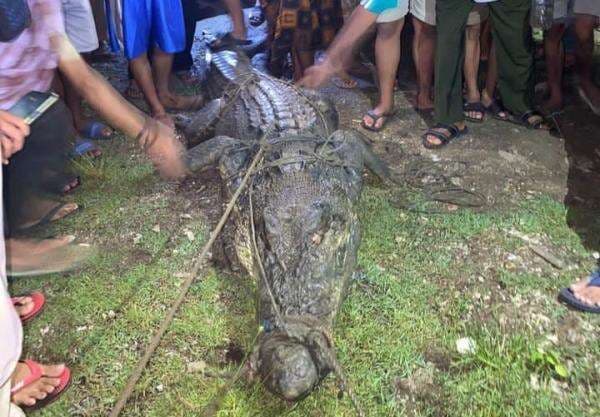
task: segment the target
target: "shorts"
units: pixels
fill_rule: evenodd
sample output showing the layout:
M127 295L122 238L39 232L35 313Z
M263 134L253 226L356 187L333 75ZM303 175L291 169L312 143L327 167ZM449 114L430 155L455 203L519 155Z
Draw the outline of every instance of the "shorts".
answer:
M122 8L122 19L125 56L130 60L134 59L145 53L152 47L157 46L164 52L171 54L185 50L185 27L181 0L137 0L135 1L123 1Z
M79 53L87 53L98 49L99 43L94 18L89 0L61 0L66 34L72 44Z
M396 0L396 7L389 9L383 11L377 16L376 23L385 23L397 21L405 17L408 12L408 4L409 0ZM368 4L372 0L363 0L359 3L368 10Z
M574 14L583 14L595 16L600 18L600 0L575 0L573 10Z
M410 0L410 13L417 19L432 26L436 26L436 0ZM468 17L467 24L469 26L479 24L485 21L489 15L489 7L485 4L475 4Z

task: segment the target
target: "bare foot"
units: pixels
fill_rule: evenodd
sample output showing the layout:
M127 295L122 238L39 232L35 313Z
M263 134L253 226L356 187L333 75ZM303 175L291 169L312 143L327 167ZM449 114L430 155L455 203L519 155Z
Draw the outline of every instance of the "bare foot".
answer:
M159 98L162 105L167 109L176 110L191 111L200 109L205 103L204 97L200 95L192 96L183 96L169 93L167 94L159 94Z
M589 279L584 279L570 286L571 291L576 298L582 302L591 306L600 306L600 287L596 286L589 285Z
M28 296L23 296L21 297L12 297L13 304L16 311L19 317L23 317L30 313L34 309L35 305L33 299Z
M38 380L28 385L12 395L11 398L12 402L19 406L33 406L37 401L45 399L50 394L51 394L60 383L59 378L66 368L61 364L59 365L41 365L43 376ZM19 362L11 378L13 389L17 387L31 372L28 366L23 363Z

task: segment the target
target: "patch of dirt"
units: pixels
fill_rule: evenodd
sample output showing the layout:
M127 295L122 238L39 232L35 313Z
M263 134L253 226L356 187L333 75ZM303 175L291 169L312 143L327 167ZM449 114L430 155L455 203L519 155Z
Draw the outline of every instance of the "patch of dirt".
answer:
M436 416L447 416L447 403L442 386L437 380L436 369L431 366L416 369L410 376L403 378L396 378L393 383L396 400L404 409L407 416L421 416L423 411L433 408Z

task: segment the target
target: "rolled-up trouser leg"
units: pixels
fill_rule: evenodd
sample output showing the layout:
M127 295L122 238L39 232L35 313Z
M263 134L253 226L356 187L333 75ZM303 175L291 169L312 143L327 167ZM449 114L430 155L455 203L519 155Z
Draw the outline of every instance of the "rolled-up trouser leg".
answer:
M0 417L25 417L25 415L21 409L10 401L10 396L11 382L10 380L3 384L5 385L0 386Z
M531 0L501 0L490 3L491 21L498 65L498 87L504 106L513 113L519 115L531 109L533 105L533 90L534 64L532 52L532 38L528 18L531 5Z
M463 79L462 68L464 57L464 33L468 16L475 4L470 0L437 0L436 7L436 17L437 39L435 63L435 119L436 123L451 124L464 120L462 90Z

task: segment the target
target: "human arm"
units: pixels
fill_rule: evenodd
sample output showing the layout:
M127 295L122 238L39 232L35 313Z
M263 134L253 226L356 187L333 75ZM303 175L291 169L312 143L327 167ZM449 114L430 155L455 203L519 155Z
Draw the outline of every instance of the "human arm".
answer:
M299 82L300 85L310 88L315 88L325 83L335 74L347 67L357 44L363 36L376 21L378 14L370 11L360 4L353 12L348 20L344 25L336 38L326 52L326 58L320 63L312 66L307 69L304 76Z
M75 50L64 34L54 33L52 37L52 45L59 57L58 68L78 92L89 104L95 110L112 126L122 131L129 137L138 137L140 143L160 173L168 178L179 178L185 176L185 166L183 160L184 149L180 142L176 139L172 130L161 124L153 121L124 99L106 80L90 67L86 63Z

